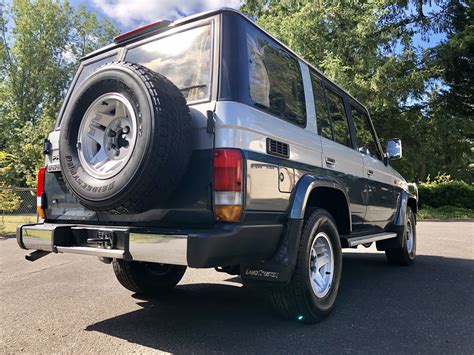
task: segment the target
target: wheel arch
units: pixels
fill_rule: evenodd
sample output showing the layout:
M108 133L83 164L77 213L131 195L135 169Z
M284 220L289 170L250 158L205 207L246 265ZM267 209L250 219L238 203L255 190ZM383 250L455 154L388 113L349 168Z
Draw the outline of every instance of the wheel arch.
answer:
M337 217L332 216L337 222L343 220L341 227L337 226L339 233L344 232L350 233L351 223L351 219L349 211L349 200L345 191L338 182L330 177L307 174L300 178L293 191L291 196L287 221L286 230L280 242L280 246L274 255L270 260L250 265L241 265L241 276L245 283L251 283L284 284L288 283L295 267L306 213L313 207L333 210ZM340 202L344 202L341 214L335 213L335 205L339 207ZM324 199L330 197L336 198L333 202L332 208L329 203L329 199Z
M416 195L415 195L408 191L402 190L399 195L398 200L398 206L393 220L386 229L386 231L398 233L396 238L379 241L376 243L378 251L400 248L404 247L407 219L408 207L412 210L415 216L415 224L416 222L417 200Z
M334 219L338 228L339 234L350 234L352 229L351 216L349 206L349 199L346 192L337 180L328 177L318 176L308 174L300 178L293 192L290 206L289 219L304 219L308 211L314 208L322 208L328 211Z

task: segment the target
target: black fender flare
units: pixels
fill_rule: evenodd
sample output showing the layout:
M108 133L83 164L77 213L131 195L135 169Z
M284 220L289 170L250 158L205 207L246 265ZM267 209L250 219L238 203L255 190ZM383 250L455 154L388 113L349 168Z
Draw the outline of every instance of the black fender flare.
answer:
M284 284L288 283L295 267L301 236L304 220L307 202L312 191L319 187L323 187L335 189L340 191L344 194L347 204L349 200L347 193L338 182L337 180L330 177L310 174L306 174L300 178L292 192L287 217L287 223L285 231L282 236L279 248L270 260L261 262L254 265L241 265L241 276L245 283L249 284L256 283L260 285L268 283L273 284ZM350 211L349 213L349 222L350 220Z
M395 216L391 224L387 227L387 231L397 233L397 237L391 239L383 240L376 242L377 250L382 251L390 249L396 249L404 247L407 222L407 216L408 208L414 209L413 213L416 213L418 209L418 190L416 184L408 184L408 188L400 192L398 199L398 204Z
M418 211L418 205L419 197L418 186L414 183L409 183L408 186L408 194L409 192L408 204L412 209L415 214L415 216Z
M349 198L346 191L337 180L331 177L318 175L307 174L300 178L293 191L290 201L290 206L288 214L288 219L304 219L307 204L309 197L313 190L319 187L324 187L334 189L340 191L344 195L348 208L349 206ZM349 225L351 225L351 216L349 210Z

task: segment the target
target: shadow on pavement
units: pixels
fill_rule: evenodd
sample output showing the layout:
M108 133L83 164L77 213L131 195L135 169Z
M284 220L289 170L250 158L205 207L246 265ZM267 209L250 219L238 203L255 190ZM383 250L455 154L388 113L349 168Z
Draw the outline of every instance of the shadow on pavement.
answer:
M169 352L193 352L206 353L211 351L240 353L247 352L362 352L366 353L395 352L468 352L474 348L474 333L472 303L474 262L470 260L445 258L432 256L418 256L416 264L411 267L398 267L387 264L383 254L355 253L344 253L343 278L336 308L327 320L315 325L306 325L281 320L273 315L271 308L266 304L262 290L247 287L210 284L195 284L178 286L166 300L138 301L142 309L105 320L88 326L87 330L100 332L151 348Z

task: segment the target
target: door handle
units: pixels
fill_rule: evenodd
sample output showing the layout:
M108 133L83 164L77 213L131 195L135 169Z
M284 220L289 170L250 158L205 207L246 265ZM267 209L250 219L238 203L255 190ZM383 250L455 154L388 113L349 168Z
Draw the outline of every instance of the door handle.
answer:
M327 157L326 156L325 161L328 166L334 166L336 162L337 161L333 158Z
M369 177L373 176L374 171L369 169L368 171L367 169L367 174Z

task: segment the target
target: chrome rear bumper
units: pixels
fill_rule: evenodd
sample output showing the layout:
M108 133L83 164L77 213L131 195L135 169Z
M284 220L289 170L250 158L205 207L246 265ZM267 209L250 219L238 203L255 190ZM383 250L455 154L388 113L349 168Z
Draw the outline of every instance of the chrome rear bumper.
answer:
M132 231L124 227L112 227L88 226L64 224L57 224L39 223L19 226L17 230L17 242L21 248L29 250L39 250L57 253L67 253L87 255L108 258L150 262L177 265L188 265L187 258L187 245L188 235L180 234L157 234L144 231ZM108 245L99 241L100 233L110 235L112 242ZM89 245L88 240L96 240Z

